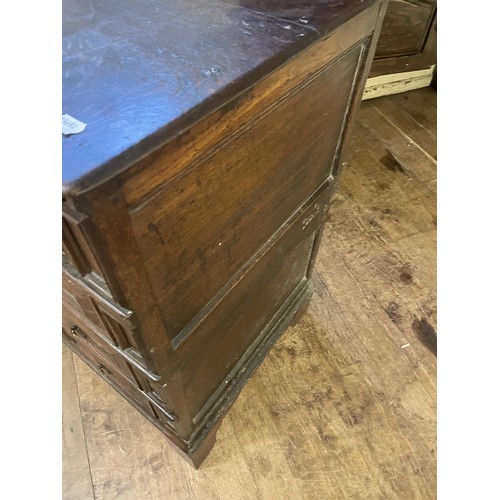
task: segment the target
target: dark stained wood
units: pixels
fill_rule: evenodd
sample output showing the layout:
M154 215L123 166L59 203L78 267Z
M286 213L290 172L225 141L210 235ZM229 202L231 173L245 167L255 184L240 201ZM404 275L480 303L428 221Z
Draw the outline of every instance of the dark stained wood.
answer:
M99 255L95 256L96 246L90 241L87 233L89 224L87 216L71 209L67 203L63 203L63 218L62 222L63 234L63 258L68 259L71 266L75 268L82 277L87 277L92 274L102 281L103 275L99 262Z
M375 59L379 59L404 55L413 55L419 53L423 50L430 26L430 22L434 14L436 4L434 0L421 1L393 0L389 2L384 20L375 55Z
M293 95L254 119L253 126L187 172L163 184L146 206L131 214L131 224L137 240L149 281L171 338L176 338L230 279L276 232L300 206L307 201L328 179L343 123L339 118L345 115L351 88L340 83L345 80L353 81L362 46L357 46ZM331 92L331 86L338 88L338 92ZM180 241L186 241L185 245L176 245Z
M87 124L86 130L81 134L65 137L63 143L63 184L66 190L75 191L85 189L127 167L223 104L257 82L303 50L307 46L373 4L376 0L349 0L340 4L334 0L319 3L283 0L270 3L230 1L206 0L133 1L126 4L103 1L65 0L63 4L63 111Z
M280 102L303 82L307 82L316 77L329 64L365 37L370 30L378 7L373 6L338 28L335 34L314 45L241 95L229 102L184 133L176 140L170 142L133 166L123 174L124 184L122 188L132 212L151 201L163 188L164 183L181 174L188 166L210 157L239 132L240 127L250 125L260 110L270 110ZM127 182L130 177L134 177L133 183Z
M354 15L359 13L374 2L369 1L343 0L342 2L329 0L323 0L319 2L312 2L301 0L238 0L237 4L243 7L294 23L311 27L322 35L330 33L334 29L345 22ZM235 0L221 0L231 4L235 4Z
M370 77L388 74L407 72L426 69L437 63L437 35L436 31L437 21L436 11L437 7L437 0L390 0L388 5L377 48L371 68Z
M259 335L266 335L267 325L272 328L274 315L281 316L280 311L287 307L304 286L315 236L324 213L328 209L331 190L327 187L291 225L283 234L276 235L273 244L241 278L224 300L220 301L211 313L198 327L192 342L183 342L176 351L185 383L186 397L196 421L200 419L199 412L202 406L217 389L221 390L233 377L232 370L241 368L245 360L241 353L251 354L253 349L249 349L252 343L259 344ZM218 363L214 363L205 353L209 350Z
M310 280L352 116L359 104L386 3L349 1L342 5L328 1L318 6L280 2L256 5L255 10L228 2L197 0L190 3L174 0L153 5L135 1L128 9L101 2L91 5L69 0L65 8L64 105L74 106L75 116L89 124L82 134L63 138L64 209L71 259L63 259L63 342L155 425L190 464L198 468L212 447L222 419L262 360L311 295ZM210 60L210 74L198 74ZM252 37L240 44L246 28Z
M387 120L378 112L370 116L370 128L355 121L345 157L346 164L326 222L312 278L315 289L306 314L280 338L248 382L219 428L215 447L197 472L181 461L150 423L79 359L74 360L85 440L96 498L207 499L291 499L345 498L436 499L436 358L434 354L436 322L436 199L424 178L420 156L408 155L402 165L412 176L386 165L382 151L395 149L404 135L414 138L407 121L391 122L392 137L386 133L383 143L374 133L378 127L385 128ZM408 93L403 112L419 109L418 125L436 122L436 91L427 88ZM361 114L384 101L393 101L394 95L362 104ZM78 463L77 452L85 452L74 442L73 462L66 464L67 471ZM73 500L71 490L63 490L63 498ZM65 411L79 403L72 400Z

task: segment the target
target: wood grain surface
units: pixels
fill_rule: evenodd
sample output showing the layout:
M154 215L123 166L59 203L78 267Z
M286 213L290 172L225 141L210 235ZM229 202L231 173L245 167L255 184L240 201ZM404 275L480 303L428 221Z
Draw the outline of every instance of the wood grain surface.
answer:
M63 29L62 38L63 111L88 125L83 133L64 137L62 145L63 165L63 191L75 192L110 178L118 171L128 167L217 109L298 54L305 48L377 2L373 0L324 0L320 2L279 0L203 0L123 1L118 3L106 1L65 0L62 4Z
M63 381L62 404L62 424L63 428L62 439L63 446L62 453L62 487L64 498L93 498L93 490L90 470L80 408L79 396L72 352L63 345L62 361Z
M68 499L313 499L324 498L369 499L431 499L436 497L436 192L436 94L432 88L364 102L348 144L342 177L323 234L313 275L316 290L306 313L298 323L288 329L247 384L220 427L215 447L197 472L184 462L156 429L89 368L65 349L63 368L63 498Z
M391 0L388 6L374 60L370 72L370 77L421 70L437 64L437 0Z
M418 54L423 50L431 23L436 9L436 0L427 0L423 1L419 0L391 0L388 5L380 37L375 55L375 59L381 59L406 55Z

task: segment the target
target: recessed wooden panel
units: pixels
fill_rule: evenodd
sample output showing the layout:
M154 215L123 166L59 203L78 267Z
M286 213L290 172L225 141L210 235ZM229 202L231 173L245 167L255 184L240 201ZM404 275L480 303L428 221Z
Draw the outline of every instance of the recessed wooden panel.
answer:
M435 1L431 0L427 1L421 0L416 1L400 0L391 0L388 5L377 47L375 55L375 59L417 54L423 50L423 46L425 42L435 8Z
M132 223L153 291L156 295L163 318L172 339L180 333L208 302L330 175L333 157L341 129L352 85L339 82L353 82L362 47L358 45L330 66L315 79L269 110L263 110L251 126L206 161L189 169L164 187L164 191L139 211L131 214Z
M62 231L63 249L63 262L67 265L72 266L82 277L92 272L101 278L103 273L94 253L94 250L87 240L85 232L85 226L88 225L88 218L83 214L76 213L67 207L63 207Z
M418 76L409 73L430 69L437 64L437 13L437 0L391 0L388 5L386 14L373 61L370 70L370 78L386 75L397 75L401 73L406 74L407 79L411 79L413 88L418 88L420 83L425 85L429 80L418 81ZM394 85L393 90L401 92L401 87ZM376 85L381 82L372 82Z
M247 351L286 300L299 285L304 283L309 264L316 232L328 203L330 192L328 187L322 193L255 265L248 272L229 293L202 322L188 339L184 341L176 351L180 365L188 407L195 417L210 396L221 383L224 389L224 379L236 365L244 360Z

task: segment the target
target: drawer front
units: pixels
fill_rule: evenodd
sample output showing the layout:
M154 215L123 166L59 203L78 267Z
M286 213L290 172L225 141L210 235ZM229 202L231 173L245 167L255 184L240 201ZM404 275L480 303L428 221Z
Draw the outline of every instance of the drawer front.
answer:
M119 355L117 351L112 348L111 345L98 334L88 325L82 317L78 317L74 312L69 309L68 305L63 303L63 328L68 338L71 338L78 343L89 347L93 350L99 351L108 361L108 364L111 364L133 383L134 379L125 359Z
M158 422L158 421L174 430L175 415L172 411L167 409L166 406L148 382L143 379L139 381L137 380L132 381L119 370L115 364L99 350L89 343L84 343L67 332L63 329L63 341L69 347L82 359L105 379L118 389L127 398L140 407L147 416L152 420Z
M228 139L224 145L188 167L152 196L151 200L131 208L130 218L151 287L158 301L163 320L171 340L180 334L224 286L275 233L331 176L333 158L342 134L343 122L357 68L362 54L362 46L358 45L268 108L263 110L239 131L228 130Z
M266 334L266 329L270 324L275 325L283 310L305 285L317 236L321 221L329 206L330 188L329 186L295 221L248 270L214 308L179 345L175 352L178 358L184 384L184 391L187 404L196 422L202 417L202 408L214 393L221 391L232 377L232 370L238 370L245 358L252 354Z
M140 383L140 380L158 381L159 377L148 369L139 353L132 347L128 345L124 348L121 346L125 343L121 340L122 345L111 339L109 335L103 335L102 331L96 328L80 310L74 308L72 304L63 298L63 330L65 330L66 336L74 341L85 345L89 345L100 352L126 377L132 382L142 387L146 385L145 382Z
M123 348L129 346L124 339L126 329L132 328L132 324L128 321L126 313L120 314L117 308L107 301L101 299L98 295L91 292L78 285L77 281L63 271L62 280L64 294L70 297L72 303L76 302L79 308L84 314L88 322L113 344Z
M62 274L63 296L68 304L75 310L84 315L85 319L89 325L110 343L124 351L128 350L138 357L143 359L143 354L147 352L146 347L137 333L133 319L133 313L107 298L64 269ZM148 365L145 359L140 360L146 369Z

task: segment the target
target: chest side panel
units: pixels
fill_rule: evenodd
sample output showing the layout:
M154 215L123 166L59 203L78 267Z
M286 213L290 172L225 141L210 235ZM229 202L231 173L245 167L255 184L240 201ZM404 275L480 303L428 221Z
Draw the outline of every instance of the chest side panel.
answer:
M316 75L258 114L250 123L246 123L225 145L203 161L194 163L175 177L145 206L131 212L131 221L153 292L156 297L168 332L172 340L183 332L217 293L293 214L331 175L333 157L337 147L362 46L357 45Z

